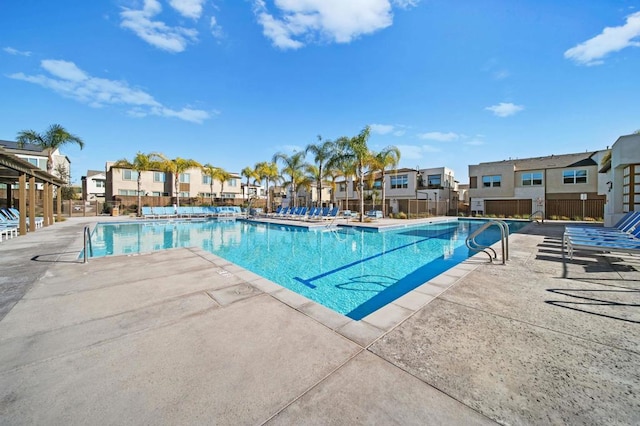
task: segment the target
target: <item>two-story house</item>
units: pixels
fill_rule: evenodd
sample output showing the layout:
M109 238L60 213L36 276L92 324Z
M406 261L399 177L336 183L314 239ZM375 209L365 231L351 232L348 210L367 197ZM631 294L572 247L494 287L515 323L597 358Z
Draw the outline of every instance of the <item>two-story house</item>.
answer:
M190 203L209 204L212 200L216 203L242 204L243 198L240 174L232 173L230 178L223 183L211 178L203 173L201 168L192 168L178 175L178 194L175 193L175 176L171 173L160 170L141 171L141 181L140 188L141 196L146 197L141 203L149 205L169 205L176 202L175 196L179 195L181 203ZM105 195L107 201L114 201L118 199L126 203L135 203L132 197L138 197L138 172L124 168L114 167L112 162L107 162L106 167L106 186Z
M602 218L605 199L599 188L598 172L600 162L606 151L590 152L488 162L469 166L469 187L470 209L472 215L516 215L527 216L537 212L547 218L554 216L563 217L587 217Z
M453 170L446 167L439 167L435 168L402 168L386 171L384 184L380 172L366 175L364 179L365 184L364 193L369 208L384 209L386 213L411 212L429 212L436 215L455 214L459 200L458 191L458 183L455 179ZM352 177L338 182L335 197L343 209L358 210L357 201L358 197L356 180ZM385 207L381 206L382 184L385 189Z
M21 147L16 142L0 140L0 147L3 147L6 151L36 166L42 170L47 172L47 163L48 155L46 150L42 150L38 145L32 144L26 144ZM69 184L71 175L71 162L67 156L60 153L59 148L52 152L53 164L53 175L61 178ZM42 189L39 183L38 189Z
M82 176L81 180L82 186L82 198L86 201L96 201L105 202L106 176L105 171L88 170L86 176Z

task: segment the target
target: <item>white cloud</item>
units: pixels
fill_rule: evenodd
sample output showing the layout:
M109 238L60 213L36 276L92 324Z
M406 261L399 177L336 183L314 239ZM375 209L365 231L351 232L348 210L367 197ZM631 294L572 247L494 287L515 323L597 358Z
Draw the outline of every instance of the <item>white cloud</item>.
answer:
M210 19L210 26L211 34L217 39L221 39L224 35L222 28L217 22L216 18L212 16Z
M160 21L153 21L152 18L161 12L162 8L160 4L157 0L144 0L144 5L142 10L135 10L126 8L119 14L122 19L121 26L132 31L142 39L148 43L160 49L172 52L181 52L185 50L188 43L193 42L197 40L197 31L193 29L178 27L171 27ZM187 3L183 1L175 3Z
M617 27L605 27L602 33L590 39L571 48L564 52L564 57L580 64L589 66L603 64L603 59L607 54L621 50L627 47L640 47L640 41L634 40L640 36L640 11L628 16L625 24Z
M477 146L484 145L485 142L481 140L477 139L474 139L464 142L466 145L474 146Z
M502 117L507 117L515 114L518 112L523 110L524 108L523 106L512 104L514 103L505 103L503 102L496 105L490 106L485 108L485 109L493 112L495 116Z
M200 123L209 118L209 112L188 108L176 110L167 107L155 100L153 96L142 90L130 87L126 82L95 77L91 76L79 68L72 62L61 60L42 60L41 67L51 75L40 75L30 76L19 72L8 77L28 82L50 89L64 96L97 108L107 105L123 105L132 107L128 113L133 116L140 117L151 115L155 115L167 117L173 117L192 122Z
M377 124L370 124L370 128L373 133L382 134L380 135L388 134L392 132L393 132L395 127L393 125Z
M445 142L450 141L457 140L462 136L452 132L445 133L439 132L428 132L426 133L421 133L417 135L420 139L440 141Z
M205 2L205 0L169 0L170 6L175 9L179 13L186 18L199 19L202 14L203 10L203 5Z
M313 40L326 40L338 43L348 43L359 36L369 34L392 25L391 3L387 0L275 0L275 6L278 10L279 18L270 13L264 0L254 0L254 12L263 28L263 34L271 40L275 46L284 49L296 49L304 46L305 42ZM407 5L414 2L398 2Z
M421 147L412 145L396 145L398 149L399 149L401 153L401 157L403 161L408 160L419 160L423 158L422 151Z
M417 6L420 0L392 0L392 3L396 6L403 9L408 9Z
M31 56L31 52L29 51L20 51L14 48L10 47L4 47L3 50L4 51L9 54L13 55L28 56L26 57Z

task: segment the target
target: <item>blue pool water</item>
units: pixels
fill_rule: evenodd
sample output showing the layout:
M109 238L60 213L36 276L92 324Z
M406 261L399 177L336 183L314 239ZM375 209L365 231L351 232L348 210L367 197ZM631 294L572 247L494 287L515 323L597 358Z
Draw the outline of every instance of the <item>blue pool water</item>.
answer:
M465 246L465 237L484 222L473 220L456 220L378 232L355 228L326 229L316 230L297 227L241 221L174 221L111 223L98 224L92 233L93 256L119 255L154 251L178 247L200 247L349 317L358 320L473 255ZM490 245L500 239L498 227L491 227L475 240ZM511 232L517 231L529 222L509 222Z

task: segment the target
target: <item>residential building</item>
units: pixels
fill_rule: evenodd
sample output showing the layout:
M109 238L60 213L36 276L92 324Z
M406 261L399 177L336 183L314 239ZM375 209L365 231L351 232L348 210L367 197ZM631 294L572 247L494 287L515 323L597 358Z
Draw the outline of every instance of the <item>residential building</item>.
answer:
M384 181L386 203L385 210L390 213L417 211L420 205L420 211L425 210L434 214L455 214L458 200L458 183L455 179L453 170L446 167L438 167L436 168L402 168L385 172L385 183ZM347 209L347 200L352 200L348 203L351 210L357 210L357 182L351 177L337 183L336 197L343 209ZM372 176L365 175L365 197L371 207L383 208L379 204L381 200L383 183L381 173L377 172ZM412 209L409 201L418 201Z
M602 162L602 166L599 171L601 184L599 188L607 198L604 217L605 226L612 226L626 213L630 211L640 211L640 134L636 134L620 136L605 156Z
M82 197L84 201L98 201L105 202L106 180L106 174L104 171L88 170L86 176L82 176L81 180L82 186Z
M178 190L181 203L188 203L209 204L212 200L217 203L241 204L245 198L242 193L241 179L240 175L233 173L230 179L222 183L205 175L201 168L192 168L178 175ZM141 195L145 197L164 197L169 199L159 199L154 200L144 199L143 203L153 205L163 205L175 203L175 187L173 174L159 170L141 171L141 183L140 187ZM129 169L114 167L112 162L107 162L106 167L106 183L105 194L107 201L115 201L118 197L123 201L133 201L122 197L138 197L138 172Z
M606 151L589 152L520 159L513 159L469 165L469 187L470 209L472 215L519 215L528 216L537 212L548 218L555 216L572 218L577 217L587 217L602 218L605 198L599 185L598 173L599 165Z
M42 150L38 145L32 144L26 144L20 148L17 142L0 140L0 147L4 148L6 152L14 155L19 158L23 159L44 171L47 171L47 165L48 155L47 150ZM71 170L71 162L67 156L60 153L59 148L53 151L52 156L54 165L52 174L60 178L70 184ZM41 184L39 184L38 189L41 189Z

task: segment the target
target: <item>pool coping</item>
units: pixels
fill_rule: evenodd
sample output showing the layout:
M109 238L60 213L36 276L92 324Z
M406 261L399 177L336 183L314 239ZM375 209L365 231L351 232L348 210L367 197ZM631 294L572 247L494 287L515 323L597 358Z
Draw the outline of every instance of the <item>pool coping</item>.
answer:
M198 247L182 247L167 250L187 249L218 267L235 276L249 285L321 324L364 348L369 347L379 339L400 325L481 265L488 264L484 253L479 252L420 285L359 320L352 319L232 262ZM396 226L393 229L417 226L427 223L457 221L458 217L435 217ZM83 247L78 252L72 252L61 256L60 260L79 262ZM149 254L154 252L117 255L108 257L131 256L139 256ZM498 251L501 242L497 242L490 247ZM89 226L91 233L100 222L96 222ZM291 225L289 219L283 223L273 223L277 225ZM83 237L78 237L77 244L83 246Z

